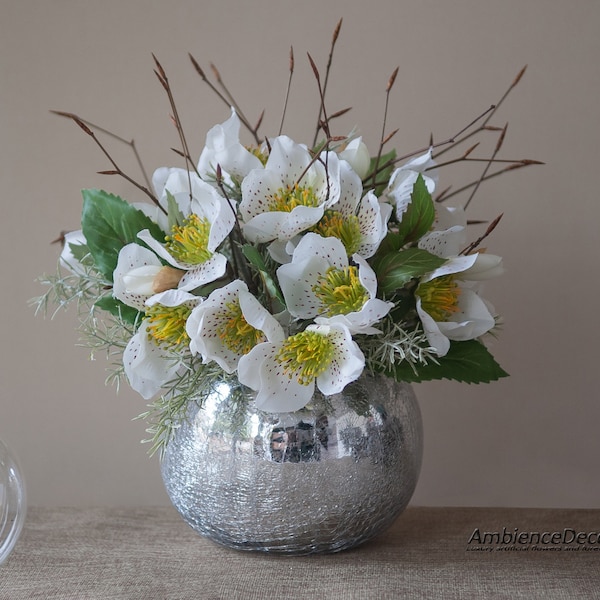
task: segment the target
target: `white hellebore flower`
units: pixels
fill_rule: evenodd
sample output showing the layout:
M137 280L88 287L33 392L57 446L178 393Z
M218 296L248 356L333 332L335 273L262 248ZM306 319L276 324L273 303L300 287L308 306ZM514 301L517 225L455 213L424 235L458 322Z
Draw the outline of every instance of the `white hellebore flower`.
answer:
M369 258L374 255L382 241L388 233L387 224L393 209L391 205L385 202L380 202L371 190L363 196L362 180L346 161L342 160L340 164L340 197L336 204L325 210L322 218L310 230L324 237L334 237L340 239L344 245L348 255L359 254L364 258ZM301 233L293 239L288 241L273 241L269 247L269 253L274 260L282 264L289 262L295 247L302 237Z
M233 107L231 110L231 117L223 123L216 125L208 131L204 148L199 158L198 169L199 176L206 181L215 181L217 168L220 167L223 179L225 185L231 188L240 183L247 174L253 169L262 168L263 165L260 158L244 147L239 140L240 121Z
M201 299L182 290L168 290L150 297L146 302L146 314L138 330L128 343L123 354L123 362L125 373L132 388L146 399L150 399L176 374L181 364L180 360L183 349L187 348L189 340L185 328L186 321L193 308Z
M340 197L337 203L330 208L326 209L323 217L312 230L326 237L337 237L344 243L348 256L357 253L366 258L370 258L377 250L381 242L388 233L387 224L392 212L391 204L379 201L372 191L367 192L363 198L363 191L361 179L345 160L340 162Z
M215 361L226 373L234 373L240 359L259 343L266 342L282 342L285 336L282 327L248 290L247 285L238 279L229 284L212 292L207 299L194 308L187 321L186 330L190 340L190 349L193 354L201 354L204 363Z
M429 343L439 356L447 355L450 345L450 340L463 341L477 338L494 328L495 322L489 306L477 293L477 282L502 273L501 257L483 254L474 254L451 258L443 265L422 279L416 290L416 307Z
M272 412L290 412L298 410L310 402L316 386L325 396L341 392L347 384L357 379L364 369L365 358L346 327L336 323L310 325L303 331L289 337L281 342L266 342L258 345L240 359L238 367L238 381L258 392L254 403L261 410Z
M183 217L183 222L173 226L164 244L153 238L147 229L137 235L159 256L175 268L185 271L178 288L188 291L217 279L225 273L227 261L226 257L215 251L231 231L235 222L235 206L219 194L217 190L194 174L180 169L171 169L164 185L164 197L171 193ZM166 201L161 196L161 204Z
M347 144L343 150L338 153L340 158L347 161L362 180L367 174L369 170L371 161L369 152L366 145L362 140L362 137L358 137L353 139Z
M314 160L306 146L298 144L286 136L280 136L271 140L271 151L265 167L252 170L242 181L242 198L239 208L242 217L244 234L250 242L268 242L274 240L290 240L296 235L310 228L322 218L324 211L338 201L340 194L340 160L335 152L323 152L318 159Z
M276 272L289 314L300 319L325 318L329 321L341 322L353 333L380 333L372 325L381 320L394 305L376 298L377 280L373 270L360 255L354 254L352 259L355 264L350 264L345 248L341 241L333 237L326 238L314 233L307 233L296 246L291 262L280 266Z
M391 176L385 194L392 202L396 208L396 214L399 221L411 201L411 193L419 175L421 174L427 189L431 195L434 191L437 183L438 175L437 170L433 169L435 163L432 158L432 152L431 148L428 152L409 161L394 171Z

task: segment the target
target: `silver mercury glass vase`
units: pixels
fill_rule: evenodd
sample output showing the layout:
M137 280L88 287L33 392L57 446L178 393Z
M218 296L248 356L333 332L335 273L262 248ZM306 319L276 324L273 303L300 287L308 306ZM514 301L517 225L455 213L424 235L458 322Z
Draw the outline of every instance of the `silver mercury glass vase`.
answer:
M254 407L252 392L235 384L219 382L200 409L193 402L187 416L168 444L161 464L162 476L171 501L189 525L209 539L235 549L299 555L348 549L369 540L390 526L407 505L415 489L422 461L422 424L420 412L412 386L380 376L363 375L341 393L327 398L317 391L309 405L298 412L276 414L259 411Z

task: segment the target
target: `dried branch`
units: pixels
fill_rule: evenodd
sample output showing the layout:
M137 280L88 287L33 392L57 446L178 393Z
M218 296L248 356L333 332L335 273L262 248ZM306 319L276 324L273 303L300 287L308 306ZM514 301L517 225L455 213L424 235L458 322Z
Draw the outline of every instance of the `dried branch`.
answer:
M253 128L236 101L225 85L219 72L215 65L211 63L211 69L223 91L222 93L207 77L204 71L194 57L189 52L188 55L196 71L202 79L217 96L220 100L230 108L233 106L237 115L242 123L254 138L257 145L260 145L261 141L257 133L257 127Z
M113 166L113 170L103 171L99 171L99 174L114 175L119 175L131 184L148 196L152 202L164 212L166 211L160 204L155 195L151 192L149 183L133 141L129 142L122 138L105 129L100 128L72 113L52 110L50 112L59 116L68 118L77 124L86 134L90 136ZM142 170L147 186L141 184L128 175L121 169L108 151L95 134L92 128L95 128L112 137L131 146Z
M165 90L172 110L172 118L180 139L183 155L187 164L192 169L186 169L188 177L189 192L191 200L192 193L191 176L190 171L192 170L199 175L195 165L191 157L185 136L183 127L178 113L172 90L165 71L154 54L152 54L156 67L155 73L161 84Z
M389 79L386 88L385 104L384 111L380 144L374 165L372 177L373 181L373 185L375 185L376 176L379 171L379 164L385 143L392 136L386 136L385 131L386 131L387 117L389 105L389 99L391 90L394 84L400 67L396 67Z
M327 123L327 119L324 112L324 103L333 57L335 47L341 28L343 19L340 19L335 28L333 34L326 68L325 77L322 91L320 88L321 98L321 103L317 119L317 124L312 146L313 147L316 145L319 131L321 128L321 119L323 118ZM330 133L326 131L327 138L329 137Z
M294 58L293 47L290 47L289 64L289 75L285 97L280 126L278 135L281 135L287 110L288 103L291 86L292 79L294 71Z
M481 243L485 238L489 236L496 227L500 221L504 214L500 214L499 216L495 218L482 235L459 253L459 255L467 255L474 251Z

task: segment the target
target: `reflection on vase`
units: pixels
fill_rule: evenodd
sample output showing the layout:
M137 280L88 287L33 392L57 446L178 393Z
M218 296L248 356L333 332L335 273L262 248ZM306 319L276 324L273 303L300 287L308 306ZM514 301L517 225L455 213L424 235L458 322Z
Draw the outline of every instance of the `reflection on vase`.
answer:
M377 414L363 419L357 418L342 423L343 428L339 428L334 418L331 427L329 417L324 414L316 416L313 423L303 419L293 425L284 427L279 425L272 428L270 439L270 456L273 461L297 463L302 462L319 461L322 455L339 457L351 456L356 460L367 457L376 462L384 459L384 448L381 436L377 434L380 428L402 427L396 418L394 423L387 422L385 414ZM260 455L262 448L262 438L258 435L254 441L255 455Z

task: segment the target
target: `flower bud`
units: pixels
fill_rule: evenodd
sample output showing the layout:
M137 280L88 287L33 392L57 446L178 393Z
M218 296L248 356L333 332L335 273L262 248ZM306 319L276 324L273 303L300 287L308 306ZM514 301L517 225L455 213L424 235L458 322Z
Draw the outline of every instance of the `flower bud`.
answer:
M366 144L362 141L362 137L359 137L352 140L348 143L343 151L339 152L340 158L347 161L362 180L368 172L370 165L370 156Z

